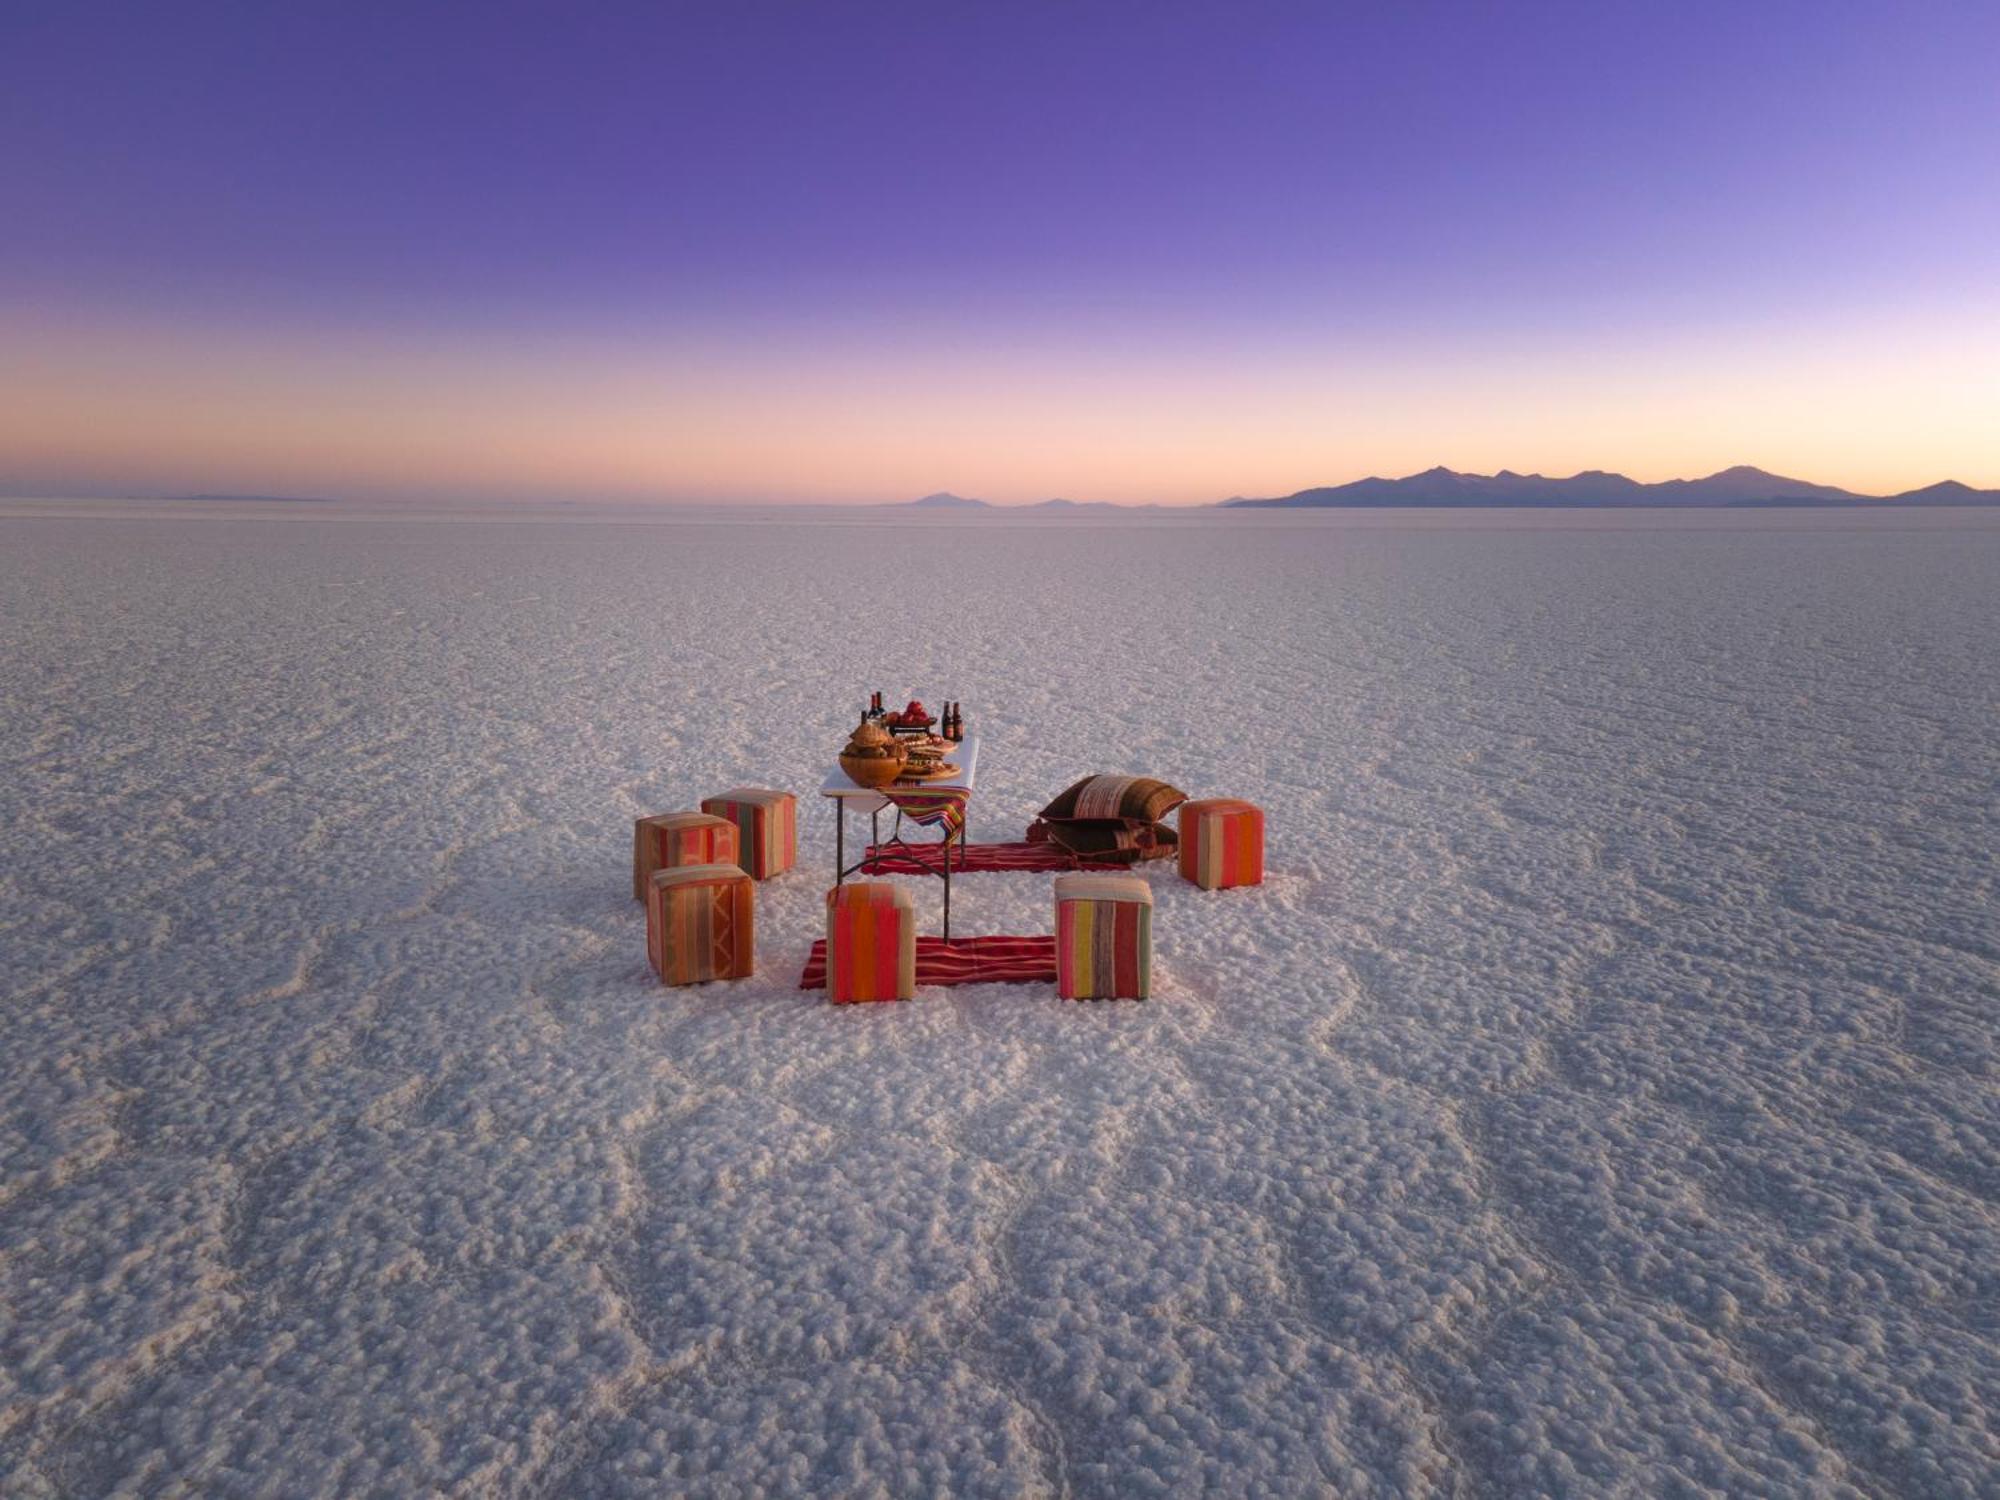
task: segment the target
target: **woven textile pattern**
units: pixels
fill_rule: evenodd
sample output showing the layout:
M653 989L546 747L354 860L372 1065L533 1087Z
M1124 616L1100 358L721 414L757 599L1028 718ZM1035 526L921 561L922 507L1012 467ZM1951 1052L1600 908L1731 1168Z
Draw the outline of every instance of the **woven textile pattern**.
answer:
M701 802L702 812L730 821L737 830L739 863L754 879L765 880L794 867L797 861L797 802L791 793L758 788L735 788Z
M1057 977L1055 938L1050 933L1023 936L995 935L950 939L921 935L916 939L915 978L919 987L991 983L1018 983L1055 984ZM815 941L798 985L802 990L827 987L826 942Z
M966 805L971 792L964 788L928 790L892 785L883 789L883 795L906 816L922 825L943 827L947 840L957 835L964 825Z
M1047 841L1077 856L1079 860L1100 859L1129 866L1144 861L1173 857L1178 841L1174 830L1168 825L1124 819L1068 819L1039 821L1028 830L1031 842Z
M1118 818L1126 795L1137 779L1130 777L1100 776L1091 779L1077 796L1074 814L1079 819Z
M1213 799L1184 803L1180 810L1179 874L1206 890L1260 884L1263 878L1264 814L1256 805L1239 799Z
M651 875L658 870L691 865L738 862L737 827L726 820L703 812L674 812L638 819L635 825L634 854L634 898L645 900Z
M1065 999L1145 999L1150 995L1151 945L1151 899L1143 881L1103 876L1065 877L1057 882L1057 931L1058 993Z
M1040 817L1053 820L1118 818L1154 824L1187 798L1178 788L1149 777L1095 775L1072 784L1042 809Z
M735 864L717 863L658 870L650 881L647 904L648 957L663 983L677 985L749 976L754 968L754 899L751 879Z
M1002 871L1059 873L1080 869L1118 870L1127 867L1124 860L1074 856L1053 842L1027 842L958 844L952 851L953 874ZM867 874L940 874L942 869L943 850L937 846L891 844L870 846L860 872Z
M916 942L914 901L906 887L886 882L853 881L827 892L827 986L833 1003L913 999L916 983Z

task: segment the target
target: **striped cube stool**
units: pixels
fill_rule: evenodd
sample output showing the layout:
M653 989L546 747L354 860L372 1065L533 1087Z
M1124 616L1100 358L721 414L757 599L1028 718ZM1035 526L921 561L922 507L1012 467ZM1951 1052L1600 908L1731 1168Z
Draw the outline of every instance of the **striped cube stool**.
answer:
M1075 873L1058 876L1055 883L1058 992L1064 999L1146 999L1150 994L1152 892L1146 879L1128 875Z
M674 985L747 977L754 966L754 912L752 880L735 864L718 862L661 869L650 877L646 906L648 957L663 983Z
M796 799L788 792L742 786L702 801L702 812L728 820L736 827L738 838L738 858L744 870L757 880L764 880L795 867L797 856Z
M907 887L889 882L852 881L827 891L827 987L833 1003L912 999L915 991L916 951L916 919L914 901Z
M702 864L732 862L738 859L737 828L728 820L702 812L674 812L638 819L635 826L634 899L646 900L649 880L655 870Z
M1261 884L1263 877L1264 817L1261 808L1240 799L1221 798L1185 802L1179 809L1179 874L1204 889L1213 889Z

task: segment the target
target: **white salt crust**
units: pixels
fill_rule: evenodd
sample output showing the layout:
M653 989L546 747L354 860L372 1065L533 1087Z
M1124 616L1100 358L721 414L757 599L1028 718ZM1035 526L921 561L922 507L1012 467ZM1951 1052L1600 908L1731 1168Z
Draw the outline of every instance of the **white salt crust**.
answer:
M0 1495L696 1495L1992 1496L2000 1468L2000 797L2000 528L1990 519L1762 515L1167 518L1116 524L790 517L610 524L395 521L316 510L310 518L0 518L0 1054ZM1203 894L1155 866L1156 999L1144 1005L1067 1006L1036 986L925 991L910 1005L835 1009L796 988L832 860L831 812L802 799L803 867L757 889L759 974L748 982L669 991L652 982L627 867L631 820L742 782L810 789L868 691L960 699L984 746L973 837L1017 837L1041 802L1084 771L1139 771L1268 809L1270 880L1260 889ZM955 886L956 932L1048 931L1049 877L978 874Z

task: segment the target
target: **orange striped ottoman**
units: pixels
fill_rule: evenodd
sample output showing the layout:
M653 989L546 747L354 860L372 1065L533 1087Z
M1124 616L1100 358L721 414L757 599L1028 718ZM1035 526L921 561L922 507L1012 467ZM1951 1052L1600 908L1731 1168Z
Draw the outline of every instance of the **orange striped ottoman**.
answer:
M1179 874L1205 890L1261 884L1263 878L1264 816L1261 808L1240 799L1221 798L1185 802L1179 809Z
M677 985L750 976L754 965L754 910L752 881L736 864L719 862L660 869L650 877L646 906L648 958L664 984Z
M1058 993L1064 999L1146 999L1150 994L1152 892L1146 879L1131 875L1074 873L1058 876L1055 882Z
M726 819L737 828L739 859L745 871L760 882L794 867L797 857L796 799L788 792L742 786L702 801L702 812Z
M907 887L889 882L852 881L827 891L827 987L833 1003L906 1000L914 997L916 961L916 918L914 901Z
M735 824L704 812L675 812L638 819L635 826L634 857L634 897L645 901L650 878L656 870L702 864L730 862L738 860L738 836Z

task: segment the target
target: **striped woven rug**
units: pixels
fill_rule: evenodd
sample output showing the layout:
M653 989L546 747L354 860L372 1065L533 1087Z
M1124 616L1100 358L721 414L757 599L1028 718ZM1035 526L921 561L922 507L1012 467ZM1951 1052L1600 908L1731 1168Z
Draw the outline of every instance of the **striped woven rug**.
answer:
M984 936L949 940L921 935L916 940L916 984L948 986L973 983L1055 983L1057 978L1056 941L1052 933L1028 936ZM826 987L826 946L823 939L815 942L799 983L801 990Z
M1003 872L1067 872L1077 870L1126 870L1130 865L1086 856L1073 856L1054 843L1015 843L967 844L953 849L952 873ZM861 870L867 874L902 874L939 873L942 851L936 842L910 845L871 845Z

